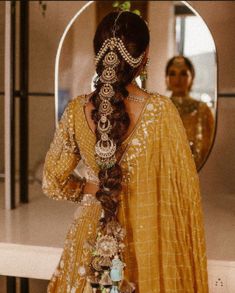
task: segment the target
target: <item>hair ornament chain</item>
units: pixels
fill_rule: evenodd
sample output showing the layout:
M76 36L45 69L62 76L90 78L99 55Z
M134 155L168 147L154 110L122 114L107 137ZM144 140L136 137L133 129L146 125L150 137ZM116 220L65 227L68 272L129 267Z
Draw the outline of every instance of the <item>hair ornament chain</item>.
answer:
M95 65L97 66L100 61L101 60L108 49L113 50L115 49L113 48L117 48L117 49L123 58L131 67L136 68L140 65L144 57L145 53L143 53L137 58L132 57L131 55L126 48L123 42L120 38L116 37L111 37L113 38L106 39L103 44L99 51L95 57Z
M100 135L100 139L96 142L95 151L96 161L100 168L104 169L112 167L116 162L115 151L116 153L116 143L108 136L112 128L111 123L109 119L109 115L113 112L112 106L110 100L115 94L112 84L117 83L117 77L115 68L119 65L120 61L117 54L114 50L116 49L120 54L123 58L131 67L136 68L140 65L144 57L145 53L143 53L137 58L135 58L129 53L121 39L115 36L116 31L117 21L122 13L124 11L120 11L115 21L112 31L113 33L113 37L105 40L98 53L95 57L95 65L97 66L99 62L103 59L103 63L104 69L99 79L103 84L98 94L101 101L99 109L100 118L97 125L97 129Z
M101 89L99 93L99 96L101 100L105 100L108 99L108 100L115 94L113 88L111 84L104 84Z
M120 62L117 55L114 51L109 51L105 56L103 60L104 69L100 77L100 80L103 84L98 94L101 101L99 106L99 110L100 118L97 125L97 130L100 134L100 138L97 142L95 146L95 155L97 164L99 165L101 169L106 169L112 167L116 162L115 152L117 147L115 141L108 136L112 128L111 123L108 116L112 114L113 110L110 100L115 94L112 84L116 82L117 78L115 68Z

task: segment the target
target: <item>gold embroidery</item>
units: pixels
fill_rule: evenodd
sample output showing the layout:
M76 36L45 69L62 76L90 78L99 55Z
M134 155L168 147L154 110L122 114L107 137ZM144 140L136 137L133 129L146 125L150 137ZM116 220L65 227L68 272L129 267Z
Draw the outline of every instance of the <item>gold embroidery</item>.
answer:
M137 285L136 293L177 293L181 292L198 293L208 293L207 276L207 266L205 240L201 202L198 177L184 128L176 108L168 98L151 95L139 125L126 145L126 152L123 157L121 163L125 173L124 187L122 192L119 213L118 217L122 225L127 231L125 261L129 270L124 271L126 278ZM78 293L84 293L85 282L81 275L87 262L82 255L84 241L89 240L89 224L92 224L91 235L95 235L94 230L100 215L100 208L94 204L84 208L83 216L76 218L66 238L65 246L62 258L62 266L58 267L58 272L53 277L49 286L49 293L71 292ZM85 156L87 164L97 173L94 156L95 138L88 129L82 115L82 107L79 97L72 102L73 126L71 130L75 137L75 143L79 141L80 156L72 151L71 142L68 143L68 155L60 151L53 154L54 159L63 162L63 158L70 158L66 168L60 169L53 162L46 170L53 170L53 178L58 178L59 182L66 180L73 167L81 156ZM71 252L71 247L76 250L76 254ZM52 180L54 186L59 185Z
M52 142L49 150L46 156L44 167L43 176L43 183L42 188L45 194L54 199L64 199L74 201L76 202L81 200L81 196L83 188L85 184L85 179L75 177L72 173L77 164L80 159L80 154L75 139L74 123L73 102L70 102L65 111L58 125Z

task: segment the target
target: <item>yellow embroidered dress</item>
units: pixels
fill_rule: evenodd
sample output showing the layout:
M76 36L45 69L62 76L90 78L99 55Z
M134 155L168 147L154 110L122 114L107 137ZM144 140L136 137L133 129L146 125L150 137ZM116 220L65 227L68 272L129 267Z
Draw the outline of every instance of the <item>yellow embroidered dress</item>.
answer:
M210 109L206 103L197 101L191 97L187 96L185 97L172 97L171 99L174 104L178 110L187 134L187 135L193 155L197 169L200 169L206 158L211 147L212 142L213 138L214 126L214 120L213 115Z
M152 94L146 102L140 118L135 128L131 134L123 143L125 150L121 159L121 164L124 174L123 191L121 195L121 203L119 213L119 220L127 231L126 240L126 251L124 257L126 265L124 272L125 278L136 285L136 293L192 293L208 293L207 276L207 263L203 222L201 202L198 177L183 125L177 110L170 99L157 95ZM81 187L83 183L75 178L71 173L79 162L83 161L92 174L97 176L98 170L95 161L94 154L95 136L87 124L83 109L84 97L82 96L71 101L67 107L59 124L45 162L43 184L43 190L49 196L55 199L62 199L80 201L76 215L67 235L61 260L48 286L48 293L85 293L92 292L87 285L85 274L91 258L86 247L89 239L94 239L97 226L101 211L100 204L93 198L86 198L81 200Z

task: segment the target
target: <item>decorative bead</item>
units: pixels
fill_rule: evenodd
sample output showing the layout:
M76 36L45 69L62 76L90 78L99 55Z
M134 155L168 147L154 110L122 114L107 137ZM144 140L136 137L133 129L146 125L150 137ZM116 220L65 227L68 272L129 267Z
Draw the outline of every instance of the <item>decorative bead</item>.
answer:
M103 83L113 83L117 81L116 73L114 69L110 67L106 67L108 68L104 69L104 71L103 71L101 76L100 79Z
M152 111L154 107L153 104L148 104L146 108L147 108L148 111Z
M80 276L84 276L86 274L86 270L84 266L80 266L78 269L78 273Z

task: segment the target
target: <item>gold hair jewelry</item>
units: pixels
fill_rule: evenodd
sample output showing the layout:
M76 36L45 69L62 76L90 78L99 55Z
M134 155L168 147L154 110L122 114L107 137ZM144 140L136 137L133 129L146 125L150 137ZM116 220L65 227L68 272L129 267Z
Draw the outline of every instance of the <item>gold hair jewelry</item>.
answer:
M113 166L116 162L115 151L116 153L116 143L109 136L110 131L112 127L111 123L108 117L113 111L112 106L110 100L114 95L115 93L113 89L112 84L116 82L117 78L115 68L120 62L117 55L114 51L109 51L105 56L103 60L104 69L100 77L100 81L105 84L103 84L99 92L99 97L101 101L99 106L99 110L100 118L97 125L97 130L100 134L100 138L97 142L95 146L95 155L97 164L102 168L109 168Z
M113 88L111 84L104 84L101 88L100 92L99 93L100 99L102 100L106 99L110 99L113 95L114 97L115 92L114 94Z
M114 50L114 48L117 48L119 52L127 63L134 68L137 68L141 63L145 53L143 53L137 58L132 57L130 53L127 50L123 42L120 38L115 37L111 37L113 38L106 39L101 48L95 57L95 65L97 66L99 62L102 58L108 49Z
M116 74L115 70L111 67L107 67L102 73L101 77L100 78L101 82L106 83L115 83L117 80Z

